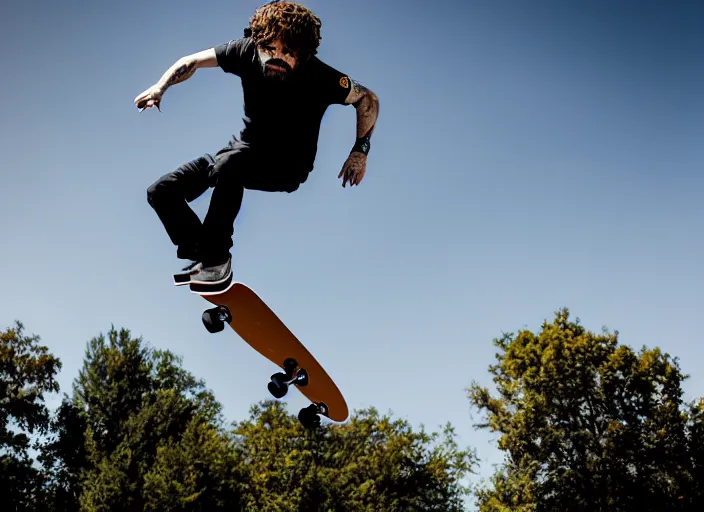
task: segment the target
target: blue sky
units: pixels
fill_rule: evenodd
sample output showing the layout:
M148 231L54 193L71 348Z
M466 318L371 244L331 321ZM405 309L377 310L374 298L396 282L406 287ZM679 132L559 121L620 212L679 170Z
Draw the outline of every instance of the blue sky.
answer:
M432 429L450 420L457 428L462 443L477 448L483 476L500 457L487 434L475 431L465 388L474 380L491 385L487 369L494 361L493 337L525 327L535 329L564 305L592 331L607 325L629 346L656 345L681 358L689 398L702 394L704 353L700 331L704 270L703 144L704 6L694 3L513 1L480 2L312 1L304 2L323 19L321 58L376 91L382 107L363 185L343 189L336 177L354 141L355 117L352 107L330 107L322 125L316 168L306 184L293 195L247 192L235 230L235 278L252 286L323 363L343 391L352 409L372 406ZM131 102L181 56L239 37L258 1L220 2L35 2L5 2L0 10L0 41L4 49L0 102L0 216L0 265L6 271L0 296L0 327L19 319L63 360L62 391L69 391L90 338L114 326L127 327L153 345L183 355L185 367L207 380L231 420L244 418L251 403L264 398L271 365L228 331L210 336L199 321L206 301L171 284L171 273L181 265L157 217L146 202L146 187L162 174L203 153L216 151L241 129L242 101L239 79L210 68L167 91L161 109L138 113ZM203 216L210 196L209 191L192 205ZM306 402L295 393L288 398L292 413Z

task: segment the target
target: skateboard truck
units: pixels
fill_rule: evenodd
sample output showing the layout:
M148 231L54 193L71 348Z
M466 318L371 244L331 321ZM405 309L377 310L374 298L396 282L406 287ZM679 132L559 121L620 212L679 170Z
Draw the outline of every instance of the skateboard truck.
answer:
M279 372L272 375L271 380L268 384L268 388L270 392L275 398L279 399L287 394L289 385L294 384L302 387L308 385L308 375L305 369L299 368L296 360L292 358L287 358L284 362L283 366L286 373Z
M268 388L270 392L275 398L279 399L286 395L291 384L295 384L302 387L308 385L308 375L305 369L298 367L298 362L292 358L288 358L284 361L283 366L285 373L279 372L272 375L271 380L268 384ZM320 425L320 418L318 414L328 415L328 408L326 404L322 402L315 402L299 411L298 418L302 425L306 428L314 428Z

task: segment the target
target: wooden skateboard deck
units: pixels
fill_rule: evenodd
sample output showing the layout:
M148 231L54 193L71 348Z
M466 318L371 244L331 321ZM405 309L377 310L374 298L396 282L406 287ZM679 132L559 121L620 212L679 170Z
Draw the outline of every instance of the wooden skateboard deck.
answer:
M311 406L302 410L298 417L302 423L318 422L317 414L321 414L336 422L344 422L348 416L348 407L342 394L334 382L316 359L255 292L242 283L234 282L226 290L207 293L191 284L191 290L216 306L203 312L203 322L210 332L219 332L227 322L237 334L254 349L284 371L273 375L269 387L270 392L277 398L281 398L290 386L295 386L308 399L312 402Z

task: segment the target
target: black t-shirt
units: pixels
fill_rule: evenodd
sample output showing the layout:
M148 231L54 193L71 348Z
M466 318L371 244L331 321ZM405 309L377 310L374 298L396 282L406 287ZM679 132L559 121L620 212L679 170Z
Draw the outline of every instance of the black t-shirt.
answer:
M249 37L230 41L215 48L217 61L222 70L240 77L243 89L244 111L244 127L240 134L241 141L251 146L284 154L287 160L312 168L316 153L321 121L328 106L332 104L343 104L351 88L351 81L348 76L336 70L315 56L299 66L288 80L280 81L269 79L263 75L262 66L253 39Z

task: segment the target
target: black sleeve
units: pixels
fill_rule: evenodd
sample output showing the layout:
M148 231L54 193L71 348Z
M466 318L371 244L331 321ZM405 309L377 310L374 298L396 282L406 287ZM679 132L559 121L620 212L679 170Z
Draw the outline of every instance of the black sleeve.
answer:
M327 64L318 60L317 73L318 89L323 100L329 104L340 104L344 105L352 86L352 82L350 77Z
M218 65L225 72L241 76L248 61L251 62L251 50L253 46L250 38L242 38L244 39L233 40L215 47L215 52Z

